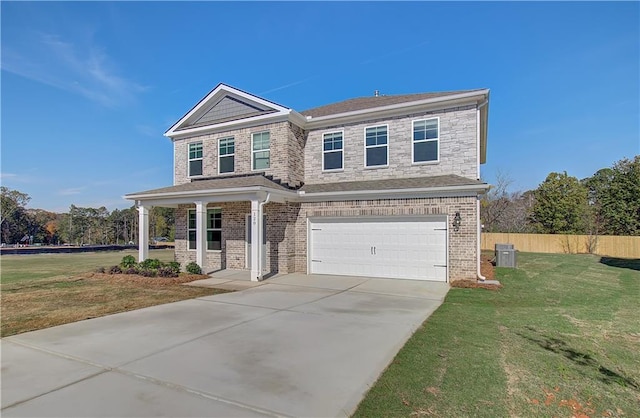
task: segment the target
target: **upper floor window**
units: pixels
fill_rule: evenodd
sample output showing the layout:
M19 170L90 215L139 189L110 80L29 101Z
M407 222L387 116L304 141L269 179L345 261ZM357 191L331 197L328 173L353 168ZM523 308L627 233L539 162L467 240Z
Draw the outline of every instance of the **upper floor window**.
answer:
M208 209L206 216L206 223L207 250L221 250L222 213L220 208L216 209ZM196 216L196 212L193 208L188 211L188 250L196 250L196 231L197 227Z
M413 163L430 162L435 162L439 161L439 118L434 118L432 119L413 121L413 142L412 147Z
M235 170L235 141L233 137L227 138L221 138L219 141L219 163L218 165L220 174L225 173L233 173Z
M257 133L252 134L252 170L261 170L270 168L270 134L267 130L267 132L263 132Z
M388 166L388 125L382 125L380 126L365 128L365 167Z
M190 143L188 150L188 176L198 176L203 174L203 145L201 141L196 143Z
M343 132L326 133L323 136L323 170L327 171L330 170L338 170L343 169Z

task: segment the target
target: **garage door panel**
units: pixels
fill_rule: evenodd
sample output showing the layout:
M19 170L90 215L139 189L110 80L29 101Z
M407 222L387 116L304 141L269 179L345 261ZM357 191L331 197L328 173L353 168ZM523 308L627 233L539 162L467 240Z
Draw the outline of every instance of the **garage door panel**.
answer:
M362 220L334 220L311 220L309 241L311 261L311 273L415 279L446 281L446 220L380 220L376 221Z

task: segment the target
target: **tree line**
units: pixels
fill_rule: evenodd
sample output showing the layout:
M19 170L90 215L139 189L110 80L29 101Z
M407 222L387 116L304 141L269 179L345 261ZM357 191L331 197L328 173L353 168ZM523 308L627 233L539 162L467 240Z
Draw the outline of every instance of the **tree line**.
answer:
M481 217L485 232L543 233L554 234L614 235L640 236L640 156L636 156L632 159L625 158L615 163L610 167L601 169L591 176L580 180L565 173L551 172L536 189L523 192L509 192L508 188L512 183L508 176L499 173L495 184L483 198L481 205Z
M2 186L0 191L1 207L0 230L0 242L7 244L31 244L60 245L64 244L81 245L125 244L138 242L138 212L135 206L125 209L115 209L110 212L104 206L97 208L76 206L72 204L67 213L57 213L39 209L31 209L25 208L31 197L27 194ZM175 234L175 210L171 208L153 207L149 214L150 237L165 237L172 242Z

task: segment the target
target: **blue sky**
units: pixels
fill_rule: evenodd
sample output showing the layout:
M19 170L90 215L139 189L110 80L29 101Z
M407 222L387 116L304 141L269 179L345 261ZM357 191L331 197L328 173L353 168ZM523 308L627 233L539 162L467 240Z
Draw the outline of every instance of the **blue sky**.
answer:
M66 212L70 205L115 208L130 207L123 194L172 184L172 143L162 134L220 81L299 111L349 98L372 95L376 89L385 95L480 88L491 88L488 161L482 168L483 178L491 183L500 171L513 179L512 190L534 189L551 171L563 171L582 179L622 158L640 154L640 4L636 2L579 3L461 2L248 3L206 2L88 2L1 2L1 141L2 185L30 194L30 207Z

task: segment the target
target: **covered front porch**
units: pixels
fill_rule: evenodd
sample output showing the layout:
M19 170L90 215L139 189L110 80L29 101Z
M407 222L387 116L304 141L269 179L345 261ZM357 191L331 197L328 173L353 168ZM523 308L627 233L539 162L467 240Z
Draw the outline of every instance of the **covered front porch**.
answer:
M273 270L267 263L266 247L267 243L267 227L265 205L272 203L284 204L298 196L295 192L261 175L243 176L193 181L189 183L127 195L127 199L135 200L139 213L139 262L149 257L149 210L155 206L176 208L176 257L183 266L192 260L206 272L230 268L247 270L250 281L259 281Z

